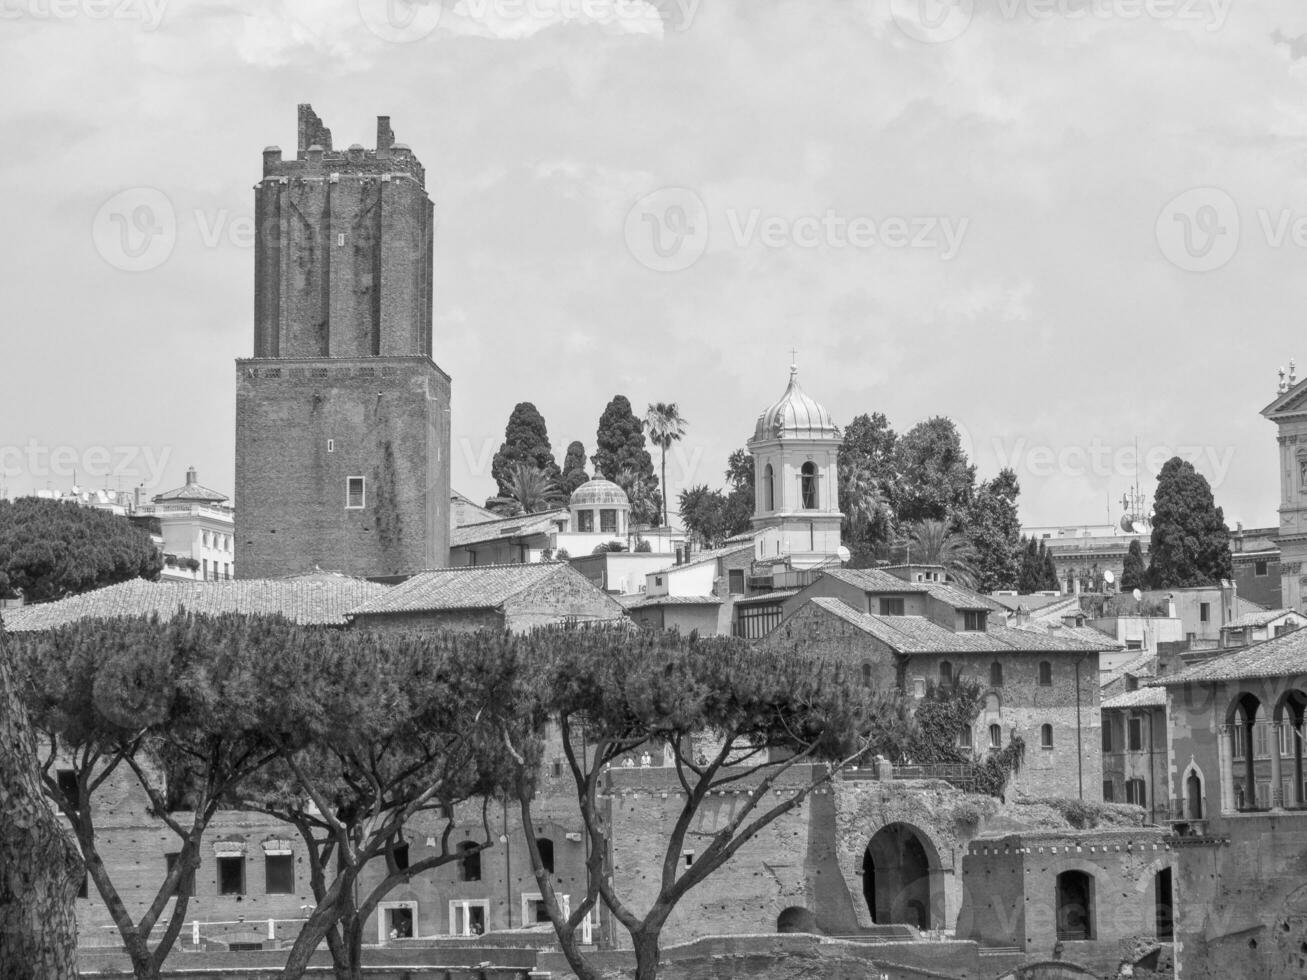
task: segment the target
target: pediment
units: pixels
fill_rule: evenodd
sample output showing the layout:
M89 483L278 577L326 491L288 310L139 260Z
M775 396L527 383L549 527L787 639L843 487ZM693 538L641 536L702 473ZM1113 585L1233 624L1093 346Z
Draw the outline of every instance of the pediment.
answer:
M1282 393L1271 403L1260 412L1263 416L1273 420L1291 416L1307 414L1307 378L1288 390Z

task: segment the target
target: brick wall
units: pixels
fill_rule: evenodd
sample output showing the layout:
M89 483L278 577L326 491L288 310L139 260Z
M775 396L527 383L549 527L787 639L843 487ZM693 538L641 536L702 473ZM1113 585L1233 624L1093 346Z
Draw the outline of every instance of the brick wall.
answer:
M323 568L360 576L396 574L445 565L448 556L449 448L449 379L428 358L415 357L314 360L245 360L237 362L237 402L235 518L236 570L241 578L275 577ZM365 480L365 507L347 509L347 479L360 476Z

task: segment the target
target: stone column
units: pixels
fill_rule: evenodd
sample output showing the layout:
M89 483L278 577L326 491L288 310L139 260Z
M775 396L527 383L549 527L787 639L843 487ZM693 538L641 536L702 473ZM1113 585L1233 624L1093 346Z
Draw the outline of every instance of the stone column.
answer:
M1282 769L1279 738L1282 724L1274 721L1268 727L1271 790L1270 795L1270 804L1272 809L1282 809L1284 804L1282 784Z
M1223 725L1218 727L1220 782L1220 812L1229 814L1234 808L1234 793L1232 744L1233 734L1233 728L1229 725Z

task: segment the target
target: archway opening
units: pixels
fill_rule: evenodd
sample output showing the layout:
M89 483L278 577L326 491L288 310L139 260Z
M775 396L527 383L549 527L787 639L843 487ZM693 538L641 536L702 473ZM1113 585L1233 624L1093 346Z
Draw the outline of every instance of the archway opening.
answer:
M1056 920L1057 938L1064 940L1091 940L1095 938L1094 921L1094 882L1092 876L1083 871L1073 870L1058 874L1056 881Z
M932 928L937 914L936 906L942 906L942 894L933 894L932 884L937 891L940 886L932 881L932 873L938 872L938 859L933 857L933 848L914 827L895 822L883 828L872 837L864 853L863 870L863 892L872 920L878 924L908 924L924 930Z
M796 906L784 909L778 917L776 929L777 933L798 933L817 934L818 930L814 915L807 908Z

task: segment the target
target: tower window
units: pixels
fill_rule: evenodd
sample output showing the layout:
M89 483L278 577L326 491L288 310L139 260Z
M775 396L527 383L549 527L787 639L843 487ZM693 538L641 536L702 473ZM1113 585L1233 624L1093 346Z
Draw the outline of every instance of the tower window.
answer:
M774 488L774 473L772 465L769 463L764 467L763 478L763 509L768 512L775 511Z
M360 476L347 478L347 488L346 509L363 509L365 505L365 477Z
M265 855L265 894L294 894L294 869L293 856L288 854Z
M811 462L805 462L801 470L801 488L802 508L807 509L817 509L817 472L815 464Z
M550 874L554 873L554 845L552 840L546 837L542 837L537 840L538 849L541 860L542 869Z
M245 860L243 856L222 856L217 858L218 884L218 895L245 895Z
M461 881L481 881L481 859L479 845L469 841L459 845L459 876Z

